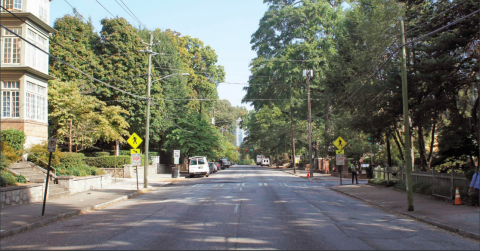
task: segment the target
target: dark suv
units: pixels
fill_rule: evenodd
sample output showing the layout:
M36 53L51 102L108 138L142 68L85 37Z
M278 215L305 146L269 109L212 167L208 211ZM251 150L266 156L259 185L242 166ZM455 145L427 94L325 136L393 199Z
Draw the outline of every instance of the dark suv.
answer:
M221 159L217 162L219 162L222 169L222 170L226 168L229 168L231 165L231 163L229 162L227 158L222 158L224 159Z

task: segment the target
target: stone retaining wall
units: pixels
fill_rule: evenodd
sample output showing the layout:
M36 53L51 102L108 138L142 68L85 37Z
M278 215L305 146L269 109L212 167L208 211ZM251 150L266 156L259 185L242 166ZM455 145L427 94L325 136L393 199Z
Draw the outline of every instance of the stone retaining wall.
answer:
M111 175L102 175L98 176L79 177L73 176L58 176L57 179L59 185L65 188L67 188L71 195L72 194L78 193L82 192L97 189L104 188L111 185L112 181Z
M36 202L43 201L44 191L44 183L39 183L37 184L25 185L23 186L5 187L0 188L0 196L1 208L8 206L20 205L30 203ZM48 193L47 196L48 199Z
M136 178L136 173L135 169L137 168L136 166L126 165L124 167L125 178ZM148 168L148 173L151 174L158 174L157 165L149 165ZM144 166L138 166L138 173L139 179L143 178L144 174Z
M98 168L104 171L108 175L112 175L110 176L115 177L115 172L117 178L124 178L124 168L122 167L118 167L120 168Z

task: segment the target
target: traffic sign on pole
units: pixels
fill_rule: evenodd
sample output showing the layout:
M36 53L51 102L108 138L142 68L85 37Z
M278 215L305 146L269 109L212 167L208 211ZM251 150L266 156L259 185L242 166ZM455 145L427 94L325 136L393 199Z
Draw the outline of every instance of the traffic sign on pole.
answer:
M131 154L138 154L136 153L140 154L140 149L129 149L131 150Z
M174 150L174 164L179 164L180 152L180 150Z
M337 154L336 157L336 165L344 165L345 163L345 158L343 154Z
M133 153L135 154L131 154L131 162L132 166L141 166L141 154L139 153Z
M129 139L128 138L127 143L135 149L144 141L135 133L133 133Z
M343 149L347 144L347 143L342 137L338 137L333 143L339 150Z
M56 148L56 139L54 138L50 138L48 141L48 152L55 152Z

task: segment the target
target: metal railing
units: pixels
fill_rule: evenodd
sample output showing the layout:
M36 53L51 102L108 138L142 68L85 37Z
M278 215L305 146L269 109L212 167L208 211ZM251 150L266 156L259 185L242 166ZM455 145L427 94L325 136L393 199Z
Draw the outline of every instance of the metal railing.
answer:
M453 168L449 174L440 173L434 170L426 171L420 171L419 167L416 167L412 173L412 178L415 183L423 182L421 183L431 184L432 188L432 195L435 196L449 199L453 199L454 197L456 187L467 189L469 185L468 180L463 173L460 173ZM390 167L378 168L373 168L374 178L388 180L397 180L406 181L406 173L404 167Z
M46 164L46 165L48 169L48 163L43 160L39 157L26 150L23 150L23 152L33 156L45 164ZM54 173L53 175L55 176L54 178L56 178L57 174L56 176L56 169L54 166L50 165L51 168L53 169ZM46 169L42 168L43 167L36 165L39 167L46 171L47 171ZM22 157L22 161L24 161L25 163L25 161Z

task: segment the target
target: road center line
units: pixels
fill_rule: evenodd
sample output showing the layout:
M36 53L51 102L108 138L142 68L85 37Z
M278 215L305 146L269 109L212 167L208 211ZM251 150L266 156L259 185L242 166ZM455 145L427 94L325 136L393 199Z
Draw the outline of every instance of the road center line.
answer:
M242 191L242 188L244 187L240 187L240 191Z
M234 213L237 213L239 205L240 204L236 204L235 206Z
M266 183L264 183L264 186L268 186L268 184Z
M262 183L259 183L259 186L262 186Z

